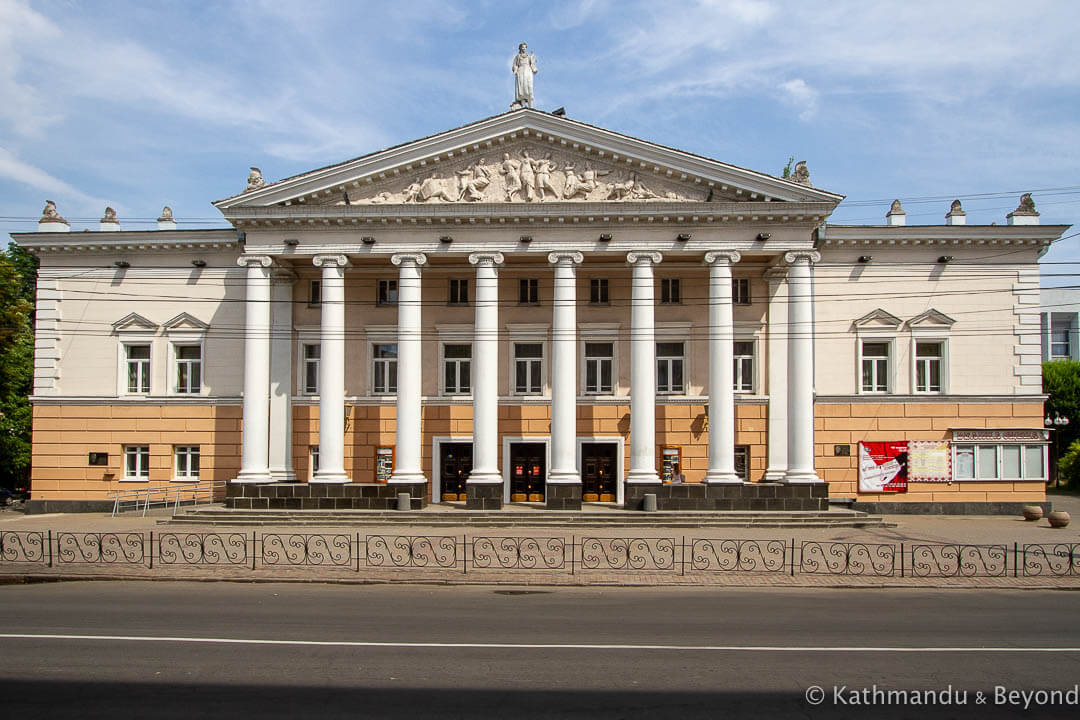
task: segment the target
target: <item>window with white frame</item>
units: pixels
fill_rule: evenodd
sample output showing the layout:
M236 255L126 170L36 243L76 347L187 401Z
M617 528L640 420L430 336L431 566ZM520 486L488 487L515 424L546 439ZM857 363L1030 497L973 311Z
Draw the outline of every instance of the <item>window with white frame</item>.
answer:
M955 444L953 448L953 477L957 480L1046 481L1046 444Z
M597 305L605 305L609 304L609 278L590 278L590 304Z
M539 282L538 278L521 278L519 281L519 304L539 304L539 292L538 290Z
M398 304L398 285L397 280L389 279L381 279L377 281L377 292L376 303L381 306Z
M468 289L469 283L468 279L462 278L451 278L449 281L449 288L448 303L452 305L464 305L469 303Z
M666 394L681 393L685 391L684 378L684 343L678 342L661 342L656 344L657 382L657 392Z
M614 342L585 342L585 393L590 394L610 394L613 390L613 370Z
M200 446L176 446L174 450L175 479L181 481L198 481L200 468Z
M1069 316L1058 314L1050 314L1050 359L1071 359L1070 337L1072 328Z
M391 394L397 392L398 347L396 343L385 343L383 344L373 344L372 349L373 364L372 373L372 390L374 394Z
M124 455L125 459L124 476L124 480L144 481L149 479L149 469L150 459L149 446L143 445L124 446Z
M321 345L316 343L303 343L303 350L302 366L303 376L303 394L317 394L319 391L319 378L321 351Z
M313 279L309 281L309 289L308 306L319 306L321 303L321 280L317 279Z
M444 381L444 393L449 394L467 394L471 392L471 344L452 344L448 343L443 345Z
M526 343L514 342L515 394L541 394L543 386L543 343Z
M750 286L750 278L732 278L732 300L734 305L747 305L751 304Z
M150 392L151 344L128 344L124 346L125 352L127 376L127 393L145 394Z
M915 391L919 393L938 393L942 392L944 341L915 340Z
M202 363L202 345L174 345L176 373L176 382L175 391L179 394L197 394L201 392Z
M681 304L681 284L679 279L675 278L665 278L661 280L660 304Z
M734 362L733 383L735 392L752 393L754 389L754 341L734 341L733 346Z
M863 340L860 345L861 359L861 392L866 393L887 393L889 389L889 371L890 343L886 341L873 341Z

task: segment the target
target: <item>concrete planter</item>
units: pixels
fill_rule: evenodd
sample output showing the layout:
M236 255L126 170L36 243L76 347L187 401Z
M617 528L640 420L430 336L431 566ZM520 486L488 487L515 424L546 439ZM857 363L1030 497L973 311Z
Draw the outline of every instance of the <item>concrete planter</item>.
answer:
M1065 511L1052 511L1047 516L1050 526L1054 528L1062 528L1067 527L1071 519L1069 513Z
M1042 507L1037 505L1025 505L1022 510L1022 515L1026 521L1036 521L1041 519L1044 515Z

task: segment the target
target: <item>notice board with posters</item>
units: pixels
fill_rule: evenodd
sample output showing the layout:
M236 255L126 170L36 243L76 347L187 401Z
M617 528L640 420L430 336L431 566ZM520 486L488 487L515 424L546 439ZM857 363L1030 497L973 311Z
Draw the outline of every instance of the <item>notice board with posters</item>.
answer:
M895 442L859 442L859 491L871 493L906 492L908 480L907 470L908 466L909 449L907 440Z

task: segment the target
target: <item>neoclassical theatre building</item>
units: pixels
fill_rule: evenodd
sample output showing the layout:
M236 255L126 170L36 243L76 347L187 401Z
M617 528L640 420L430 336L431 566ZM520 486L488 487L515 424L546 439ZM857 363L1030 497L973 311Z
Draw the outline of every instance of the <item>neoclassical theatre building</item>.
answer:
M215 203L228 226L217 230L178 230L167 207L155 230L126 230L110 209L96 232L74 232L50 202L36 232L12 235L40 258L35 365L32 506L36 511L110 507L115 492L178 483L226 483L230 505L239 508L391 508L399 492L410 492L415 506L448 501L491 510L522 501L570 511L599 502L639 508L646 493L656 494L661 509L810 509L844 498L874 509L986 512L1043 500L1048 461L1040 373L1039 256L1066 228L1041 225L1030 196L999 225L969 226L959 202L942 209L944 224L908 225L898 202L879 225L847 226L827 223L842 196L814 187L804 164L785 180L612 132L525 105L479 122L277 182L267 182L253 167L245 191Z

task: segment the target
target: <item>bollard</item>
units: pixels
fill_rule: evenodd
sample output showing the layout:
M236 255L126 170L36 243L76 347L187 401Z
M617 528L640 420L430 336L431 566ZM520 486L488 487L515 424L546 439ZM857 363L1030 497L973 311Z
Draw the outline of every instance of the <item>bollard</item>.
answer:
M655 493L646 493L643 497L643 510L646 512L657 512L657 497Z
M409 493L405 492L401 492L397 494L397 510L402 511L407 511L411 510L411 497Z

